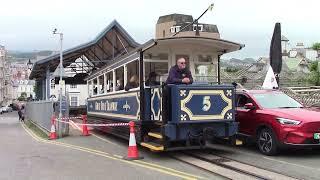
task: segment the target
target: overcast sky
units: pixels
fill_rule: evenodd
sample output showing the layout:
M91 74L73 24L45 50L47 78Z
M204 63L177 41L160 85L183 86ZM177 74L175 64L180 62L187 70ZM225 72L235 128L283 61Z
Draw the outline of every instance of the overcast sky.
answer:
M51 34L52 30L56 28L64 33L64 50L93 39L96 35L106 27L112 20L116 19L138 43L143 43L154 37L156 22L159 16L174 13L178 13L189 14L196 18L213 2L215 5L214 10L204 15L200 22L217 25L222 38L228 40L241 43L247 45L244 49L238 52L227 55L227 57L234 57L238 58L268 56L270 42L275 22L282 22L282 34L286 36L290 41L292 47L298 42L304 42L306 46L311 46L315 42L320 41L320 31L319 14L320 0L249 0L217 0L213 1L207 0L124 0L38 0L0 0L0 44L5 45L7 49L12 50L32 51L35 50L58 50L58 37Z

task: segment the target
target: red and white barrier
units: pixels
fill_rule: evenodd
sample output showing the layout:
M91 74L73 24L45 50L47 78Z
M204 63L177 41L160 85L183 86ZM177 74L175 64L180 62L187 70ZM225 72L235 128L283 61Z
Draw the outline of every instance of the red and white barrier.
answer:
M135 125L134 121L130 121L129 123L115 123L97 124L93 124L87 123L87 116L85 115L80 116L82 117L69 117L55 118L55 116L52 116L51 123L52 121L52 133L50 133L50 139L54 139L56 138L55 131L55 121L61 122L64 123L69 124L73 127L81 131L82 130L82 136L86 136L90 135L87 127L110 127L125 126L129 126L130 128L130 134L128 152L127 157L123 158L129 160L135 160L144 158L140 156L139 155L136 143L135 134ZM72 120L75 119L82 119L82 123L76 123ZM65 120L70 120L68 121Z
M120 126L129 126L129 123L116 123L100 124L91 124L85 123L87 124L80 123L76 123L72 121L74 125L75 124L79 126L83 126L84 125L92 127L105 127L103 126L107 127ZM59 118L57 118L56 121L64 123L66 123L70 124L71 122L59 120Z

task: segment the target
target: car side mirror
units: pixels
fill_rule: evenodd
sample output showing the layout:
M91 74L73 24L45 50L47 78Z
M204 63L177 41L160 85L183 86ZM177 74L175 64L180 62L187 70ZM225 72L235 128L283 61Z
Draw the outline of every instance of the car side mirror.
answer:
M253 103L246 103L244 106L245 109L250 109L251 110L255 109L255 105L254 107Z

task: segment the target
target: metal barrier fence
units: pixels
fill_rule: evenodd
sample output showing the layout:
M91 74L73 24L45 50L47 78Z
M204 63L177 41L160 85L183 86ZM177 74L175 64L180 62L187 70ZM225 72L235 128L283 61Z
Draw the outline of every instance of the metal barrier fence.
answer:
M49 132L50 132L51 124L50 120L52 115L54 111L53 106L53 102L51 101L33 101L31 102L27 102L26 107L26 117L31 120L38 125Z

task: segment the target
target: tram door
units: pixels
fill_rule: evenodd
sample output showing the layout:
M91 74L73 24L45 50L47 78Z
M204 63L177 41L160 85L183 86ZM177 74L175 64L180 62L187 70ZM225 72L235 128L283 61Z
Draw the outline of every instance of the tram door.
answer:
M169 54L166 52L150 52L145 54L144 59L144 71L145 77L144 75L145 84L146 88L145 89L147 102L146 107L147 114L151 117L146 119L150 120L156 124L162 124L162 103L163 97L162 86L162 82L165 82L167 78L169 69L168 63L169 61Z

